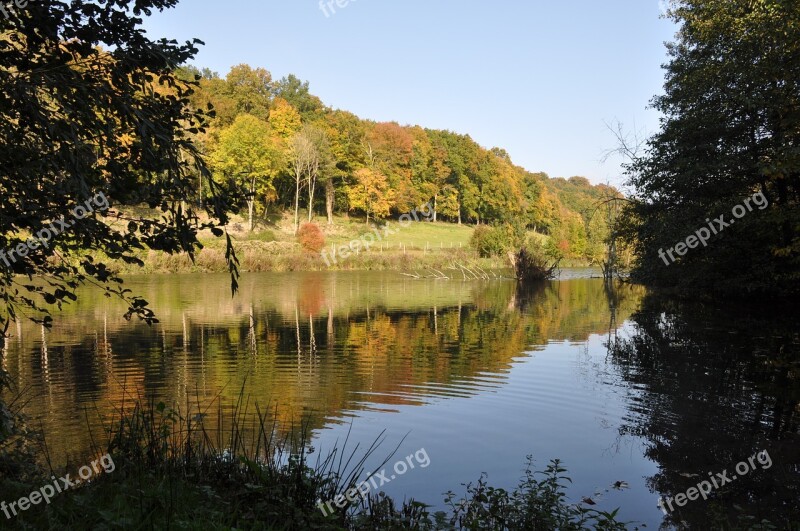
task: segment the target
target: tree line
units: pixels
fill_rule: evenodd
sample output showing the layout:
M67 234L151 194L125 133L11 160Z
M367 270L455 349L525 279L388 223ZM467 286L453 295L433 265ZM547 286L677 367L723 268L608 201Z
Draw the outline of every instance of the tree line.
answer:
M593 186L583 177L551 179L546 173L534 173L514 164L505 149L482 147L466 134L362 119L350 112L328 107L309 90L309 84L292 75L275 81L267 70L243 64L235 66L223 77L212 71L185 65L178 74L197 85L190 100L197 109L214 109L206 131L195 138L217 179L244 191L244 203L251 231L259 220L278 212L291 211L295 230L303 219L311 221L315 214L325 216L327 224L333 224L335 214L352 213L363 217L366 223L400 215L428 202L433 206L433 221L507 227L510 232L528 230L546 236L554 251L568 258L596 261L601 257L609 230L608 220L594 211L599 200L620 195L614 188L603 185Z

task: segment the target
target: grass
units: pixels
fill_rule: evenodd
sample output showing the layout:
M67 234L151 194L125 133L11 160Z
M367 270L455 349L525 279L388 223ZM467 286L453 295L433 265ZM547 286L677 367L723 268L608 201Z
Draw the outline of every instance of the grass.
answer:
M120 409L118 418L109 426L107 444L92 451L99 455L109 453L113 458L114 470L54 497L49 505L33 506L9 521L0 515L0 528L29 529L164 529L407 530L585 529L625 529L613 513L605 513L566 500L564 470L556 460L540 473L529 466L518 487L512 491L490 487L483 476L474 484L468 484L463 495L448 493L445 502L450 511L430 512L430 506L412 499L399 504L382 493L372 493L346 503L327 516L319 508L319 503L345 493L372 473L365 469L365 461L379 450L380 438L365 448L348 450L349 440L325 455L311 456L309 433L303 426L282 437L273 416L251 404L240 394L239 402L227 418L227 425L207 426L199 410L183 412L149 401L138 401ZM10 501L25 496L63 473L43 469L38 475L0 477L1 498ZM390 452L378 469L387 464L395 452ZM9 457L0 452L0 464Z
M289 212L274 217L269 224L259 223L253 232L247 231L247 221L240 216L233 216L228 226L243 272L349 270L390 270L411 273L433 270L442 270L455 267L455 263L476 265L484 269L508 268L507 261L502 258L481 260L469 247L469 240L473 230L471 226L445 223L413 222L406 227L395 221L389 221L378 228L380 236L368 251L363 249L344 260L325 261L321 255L305 252L296 241L293 229L293 218ZM142 250L137 255L146 265L140 268L119 262L111 262L111 269L121 274L154 273L226 273L224 240L200 233L199 239L204 248L197 252L193 263L187 255L171 255L161 252ZM333 225L328 225L326 218L314 218L325 234L326 250L330 256L332 246L339 247L360 239L368 233L375 237L372 226L367 226L362 219L336 215ZM98 256L99 261L108 257Z
M505 256L488 259L482 258L468 245L475 227L443 222L431 223L422 220L404 224L391 220L380 223L376 230L374 224L366 225L361 217L335 216L332 225L328 225L325 217L315 216L312 221L319 225L325 236L326 244L324 250L330 258L332 251L366 238L372 241L369 249L362 248L345 260L324 260L322 255L305 252L296 241L292 212L271 215L268 222L259 220L253 232L247 231L248 221L240 215L233 215L227 229L233 240L242 272L350 270L388 270L411 274L451 269L457 273L458 265L477 266L485 270L507 269L511 265ZM204 247L196 253L194 263L185 254L169 255L162 252L143 250L136 254L146 265L142 268L111 260L104 256L96 256L97 260L107 262L111 270L120 274L189 273L224 273L228 270L225 258L224 240L202 232L198 239ZM564 266L586 266L585 262L565 260ZM543 239L547 236L531 233L533 238ZM307 213L301 212L301 222L307 219ZM136 214L147 215L140 207Z
M378 230L382 240L374 244L378 247L382 245L385 250L392 250L401 251L404 247L408 250L425 250L434 251L446 249L469 249L469 241L473 231L471 226L446 223L415 222L405 226L395 221L388 221L380 226ZM363 234L373 231L360 221L337 219L334 224L341 228L328 238L328 244L344 244L353 239L360 238ZM321 223L323 230L327 228L325 224Z

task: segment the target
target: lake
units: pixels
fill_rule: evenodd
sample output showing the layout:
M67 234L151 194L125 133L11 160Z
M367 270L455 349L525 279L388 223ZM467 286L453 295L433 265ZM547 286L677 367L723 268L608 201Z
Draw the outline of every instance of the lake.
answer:
M348 438L348 447L366 446L381 436L384 442L370 463L375 466L399 444L391 464L424 448L431 463L403 473L381 488L398 499L411 496L443 510L445 491L465 492L461 485L487 474L491 485L512 488L522 476L528 454L540 470L557 457L569 469L571 500L588 497L601 509L621 508L619 519L656 527L680 522L700 527L710 513L741 511L756 518L796 518L800 512L800 374L797 321L788 310L680 303L652 296L639 287L622 285L610 291L592 270L565 270L560 279L519 291L513 281L416 280L391 272L279 273L245 274L234 298L225 275L197 275L130 277L125 285L148 300L161 322L153 327L122 319L123 306L92 290L83 290L78 303L64 308L49 332L30 322L19 322L2 353L2 363L22 392L32 427L42 427L54 463L85 463L93 438L103 440L103 426L136 397L151 397L187 411L203 407L207 422L225 422L241 394L254 409L272 410L281 431L303 423L312 430L314 451L323 454ZM659 495L672 497L754 455L767 450L771 465L759 464L701 500L687 502L667 519L657 505Z

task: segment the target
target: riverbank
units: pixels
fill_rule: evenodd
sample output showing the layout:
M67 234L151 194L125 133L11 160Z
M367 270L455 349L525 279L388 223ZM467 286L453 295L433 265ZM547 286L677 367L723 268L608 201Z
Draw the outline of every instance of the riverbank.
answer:
M482 258L470 245L470 239L476 227L451 223L418 221L402 223L395 220L386 221L378 228L359 219L337 215L330 226L324 218L313 219L323 232L325 243L320 252L310 252L303 249L294 234L292 219L288 214L274 216L249 232L245 218L234 216L227 229L233 241L241 272L334 271L339 270L366 271L396 271L411 274L421 274L427 271L453 271L453 277L462 278L461 266L486 270L508 269L510 265L507 257ZM118 274L193 273L223 273L228 271L225 255L225 241L208 233L200 233L199 239L203 246L196 254L194 262L186 254L172 255L163 252L148 250L141 251L136 255L144 264L143 268L119 261L110 261L110 268ZM562 267L588 267L590 263L580 260L562 260ZM353 251L343 254L341 250L343 246Z
M616 514L593 510L587 500L574 504L566 500L567 472L556 460L536 473L531 459L518 486L511 491L492 488L484 475L462 493L447 492L445 499L450 511L429 512L429 505L411 499L400 504L370 485L383 476L383 471L365 471L365 462L371 455L386 451L383 467L392 462L429 465L423 448L405 460L376 441L367 449L341 447L320 458L312 455L308 428L302 427L286 437L275 436L278 427L266 414L259 414L258 422L246 428L238 422L245 406L243 399L229 417L230 426L205 426L201 414L186 414L152 402L139 402L124 412L109 429L107 447L94 449L99 458L78 467L0 477L0 528L35 529L118 529L122 528L344 530L406 529L423 530L565 529L576 530L590 528L624 530L626 526L615 519ZM28 459L35 443L27 436L17 435L18 448L28 448ZM7 453L0 453L0 465L11 462Z

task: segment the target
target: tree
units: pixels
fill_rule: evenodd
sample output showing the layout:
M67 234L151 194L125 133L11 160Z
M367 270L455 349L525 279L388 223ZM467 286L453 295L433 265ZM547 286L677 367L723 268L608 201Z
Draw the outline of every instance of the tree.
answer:
M258 118L247 114L241 114L235 120L233 124L221 132L218 145L212 156L213 168L222 176L237 183L241 180L245 182L249 232L254 230L254 207L259 196L266 202L275 197L275 189L272 182L282 165L281 156L271 137L269 124Z
M191 258L200 246L197 233L206 228L221 236L219 225L226 224L230 196L212 178L190 135L203 131L206 113L188 107L196 81L184 82L175 75L176 68L197 53L196 40L181 45L168 40L151 41L141 27L141 15L174 6L177 0L145 0L98 3L78 0L71 2L32 2L24 9L16 9L0 19L0 185L0 249L5 253L0 261L0 328L4 331L21 310L48 325L50 308L76 300L76 289L83 284L92 284L128 302L127 318L136 315L149 323L157 320L145 301L122 287L121 281L98 255L142 265L135 251L146 248L172 253L186 252ZM197 172L206 176L212 198L205 207L210 220L201 223L191 198ZM118 208L142 202L162 211L161 218L141 217ZM89 200L102 196L109 208L77 217ZM232 275L232 288L236 289L236 257L228 237L227 259ZM28 282L24 278L47 278L46 282ZM54 222L61 230L53 235ZM59 221L71 223L66 229Z
M231 68L224 80L216 73L205 69L201 71L194 67L183 67L182 71L188 71L200 76L200 89L192 95L191 101L198 108L205 108L209 104L214 106L214 118L211 122L213 126L222 127L230 126L239 114L249 114L264 120L269 116L272 98L271 89L271 74L263 68L253 68L245 64L241 64Z
M320 176L328 173L332 165L329 142L325 131L318 127L311 125L307 125L292 139L291 150L291 163L295 180L295 234L299 227L299 198L301 189L305 188L308 193L308 221L312 221L314 197L317 182Z
M355 172L355 183L349 188L348 193L351 209L359 209L366 213L366 222L368 225L371 213L374 218L383 218L389 214L392 203L394 192L389 186L388 179L378 170L371 168L361 168Z
M271 89L273 95L277 98L282 98L295 108L301 115L305 119L311 120L318 117L323 110L324 106L319 98L311 94L309 90L309 83L302 81L292 74L273 83Z
M304 129L302 134L306 135L313 147L306 177L306 186L308 193L308 221L312 222L314 200L316 185L318 181L327 182L331 177L330 172L333 165L330 149L330 143L325 130L313 125L307 125Z
M415 196L411 182L411 160L413 152L413 138L408 129L393 123L376 123L367 133L366 148L369 153L369 164L387 178L389 184L394 192L394 206L399 211L406 212L418 205L418 200Z
M297 110L283 98L277 97L273 100L273 105L269 115L269 120L273 133L284 141L288 142L302 127L301 117Z
M264 120L269 116L270 104L272 96L271 91L272 76L268 71L262 68L252 68L244 63L231 68L225 80L227 87L227 95L233 100L237 114L249 114Z
M635 246L639 257L633 276L640 281L692 290L704 289L731 294L746 292L800 292L800 157L796 156L800 137L800 3L777 0L687 0L674 3L670 17L682 26L676 41L668 46L670 60L666 67L665 94L654 99L654 107L664 114L661 130L648 141L646 154L628 166L629 183L635 188L635 202L626 210L625 228L628 241ZM715 236L714 243L692 251L666 266L659 255L723 213L730 221L732 209L745 198L761 192L772 207L751 213Z
M293 137L290 148L290 158L293 174L295 186L294 205L294 230L295 235L299 229L299 206L301 189L304 184L304 178L311 169L312 161L314 157L313 152L314 148L313 144L308 137L300 133Z
M325 115L326 130L331 144L331 154L335 162L335 166L332 170L330 177L325 180L326 200L326 209L329 225L333 224L333 213L336 201L336 185L335 178L340 183L340 187L345 186L346 180L351 177L356 169L366 164L365 153L363 149L365 131L363 122L355 115L345 111L335 110Z

